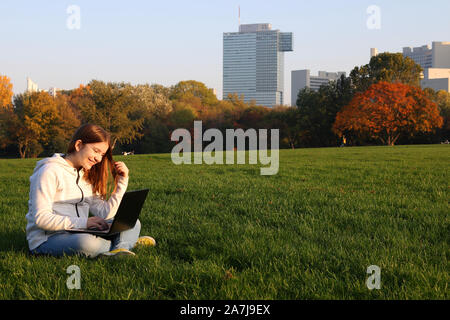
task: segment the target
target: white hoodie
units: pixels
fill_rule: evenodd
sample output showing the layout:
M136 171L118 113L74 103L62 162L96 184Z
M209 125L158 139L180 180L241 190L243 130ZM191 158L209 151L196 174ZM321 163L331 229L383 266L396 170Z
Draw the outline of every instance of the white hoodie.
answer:
M74 228L86 228L89 212L104 219L109 219L115 216L128 184L128 178L120 177L116 191L107 201L102 200L99 195L92 194L92 185L83 179L84 169L78 170L73 167L63 158L63 154L56 153L51 157L38 161L30 180L29 210L26 216L27 221L26 233L30 251L34 249L46 241L51 234Z

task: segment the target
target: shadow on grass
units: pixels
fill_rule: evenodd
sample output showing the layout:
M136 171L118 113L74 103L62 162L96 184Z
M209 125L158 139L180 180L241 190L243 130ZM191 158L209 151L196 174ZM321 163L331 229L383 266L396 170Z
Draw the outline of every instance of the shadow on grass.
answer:
M18 253L28 253L29 251L28 244L26 238L26 233L21 230L7 230L9 231L0 230L0 251L8 251Z

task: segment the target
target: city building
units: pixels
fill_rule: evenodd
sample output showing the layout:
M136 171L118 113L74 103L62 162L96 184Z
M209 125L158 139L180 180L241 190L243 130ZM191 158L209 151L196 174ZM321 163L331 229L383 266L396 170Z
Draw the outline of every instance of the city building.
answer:
M50 87L48 91L45 92L48 92L52 97L56 97L57 93L57 92L59 89L54 87Z
M339 79L343 75L345 78L346 74L345 72L333 72L319 71L317 76L310 76L310 70L307 69L303 70L293 70L291 73L291 105L295 107L299 91L306 87L310 88L312 90L317 91L323 85L327 85L331 81L335 81Z
M421 88L431 88L437 91L440 90L444 90L450 92L449 88L450 76L450 42L434 42L432 42L432 46L426 45L419 47L412 48L408 47L403 47L403 55L412 59L424 69L423 73L423 77L421 81Z
M371 58L378 55L378 51L377 48L371 48L370 51L370 56Z
M417 64L421 65L423 69L428 68L450 68L450 42L438 42L434 41L436 42L432 42L432 46L426 45L419 47L413 47L415 48L407 47L403 47L403 54L405 57L409 57L414 60Z
M281 105L285 103L284 90L284 52L293 51L293 44L292 33L284 32L277 30L272 30L271 24L244 24L239 26L239 32L227 32L223 34L223 98L227 99L228 95L236 93L239 96L243 95L245 103L253 100L259 105L272 107L276 105Z
M423 68L423 69L432 67L432 50L430 46L428 45L424 45L424 46L412 48L410 47L404 47L403 50L403 56L411 58L413 60Z
M34 92L38 92L39 88L38 90L38 85L31 80L31 78L27 77L27 88L26 92L30 92L28 93Z
M442 90L450 92L450 68L428 68L424 70L424 77L421 81L421 88L431 88L437 91Z
M44 92L48 92L52 97L56 97L57 93L57 91L60 89L53 87L49 88L49 90L39 90L38 84L34 82L30 79L32 78L27 77L27 88L26 92L29 93L35 92L39 92L43 91Z
M450 68L450 42L433 42L432 45L432 68Z

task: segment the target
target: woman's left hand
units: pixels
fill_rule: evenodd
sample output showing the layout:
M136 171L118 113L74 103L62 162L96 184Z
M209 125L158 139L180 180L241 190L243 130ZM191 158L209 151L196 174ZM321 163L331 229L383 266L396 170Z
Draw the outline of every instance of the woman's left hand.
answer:
M126 178L128 177L129 170L125 164L125 163L121 161L118 161L114 163L116 169L119 176Z

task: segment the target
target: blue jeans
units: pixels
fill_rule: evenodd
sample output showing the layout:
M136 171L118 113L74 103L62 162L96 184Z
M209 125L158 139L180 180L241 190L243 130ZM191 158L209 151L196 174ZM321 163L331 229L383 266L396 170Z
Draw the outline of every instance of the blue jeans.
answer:
M43 243L38 247L31 251L32 254L43 255L61 256L64 255L83 255L92 258L109 251L121 248L129 250L133 248L136 243L140 233L141 225L138 219L134 228L133 228L115 235L108 239L85 233L71 233L67 232L57 233L49 237L46 242Z

